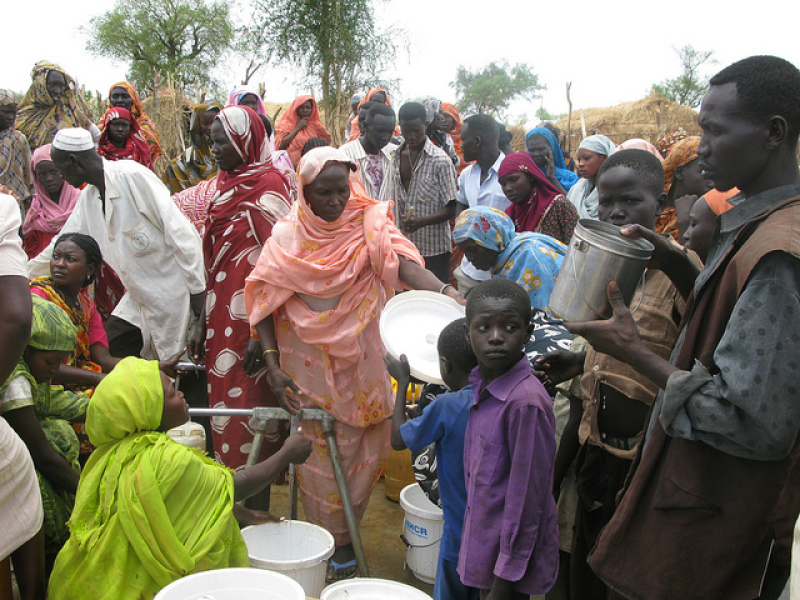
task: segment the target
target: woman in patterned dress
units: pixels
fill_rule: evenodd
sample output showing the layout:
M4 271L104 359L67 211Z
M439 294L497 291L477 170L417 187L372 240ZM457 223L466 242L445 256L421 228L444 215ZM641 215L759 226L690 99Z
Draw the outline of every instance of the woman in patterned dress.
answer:
M197 361L203 360L203 342L205 342L205 359L209 388L209 405L213 408L248 408L277 405L267 382L258 342L251 337L244 301L245 279L256 263L262 247L269 237L276 221L289 212L291 201L286 178L272 165L264 124L255 111L242 105L223 109L216 117L211 129L212 150L220 170L217 180L217 191L209 206L204 239L204 253L207 276L205 318L201 317L189 343L190 356ZM217 460L234 470L244 467L253 437L246 418L212 418L213 443ZM276 430L268 433L262 451L266 457L281 446Z

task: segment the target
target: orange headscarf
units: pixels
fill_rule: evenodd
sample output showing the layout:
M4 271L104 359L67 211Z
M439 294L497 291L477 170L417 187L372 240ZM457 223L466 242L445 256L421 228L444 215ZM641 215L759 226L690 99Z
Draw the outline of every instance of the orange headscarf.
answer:
M320 119L318 106L312 95L303 95L297 97L292 103L289 109L285 112L277 126L275 134L275 147L280 147L282 141L294 128L299 120L297 111L298 107L310 100L312 104L312 110L307 127L298 132L286 149L294 165L298 165L305 142L312 137L321 137L331 143L331 136L324 126Z
M735 187L725 192L722 192L715 189L705 193L703 197L706 201L709 207L716 215L719 215L734 207L727 201L741 191Z
M373 88L367 92L358 105L359 110L364 103L372 101L375 94L379 92L383 92L385 96L386 100L385 104L391 107L392 105L387 91L382 88ZM351 121L351 133L348 141L352 141L358 138L361 134L358 122L358 108L355 115ZM399 136L399 126L396 125L394 134Z
M453 141L456 152L460 160L457 169L459 173L464 169L467 163L464 161L461 146L461 129L462 123L459 112L456 106L450 103L442 102L443 112L449 115L454 119L455 126L451 130L445 133L450 135Z
M155 126L150 119L148 115L144 112L142 102L136 90L130 82L126 81L122 81L112 85L109 89L109 99L114 89L118 87L125 89L132 99L132 104L130 111L139 124L142 134L150 149L151 158L153 162L163 154L160 142L160 138ZM103 116L98 125L102 132L105 126L105 120ZM108 108L112 108L109 102Z
M701 140L699 136L689 136L673 144L663 162L665 183L664 188L664 193L669 193L675 181L675 170L679 167L685 166L694 160L698 158L697 149Z

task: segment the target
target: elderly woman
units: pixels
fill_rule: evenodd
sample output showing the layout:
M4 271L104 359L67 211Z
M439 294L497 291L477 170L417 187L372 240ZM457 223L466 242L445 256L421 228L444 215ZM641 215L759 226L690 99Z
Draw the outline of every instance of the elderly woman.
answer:
M452 238L475 268L491 272L493 276L511 279L523 287L530 295L532 308L545 311L566 251L565 245L549 236L539 233L517 233L510 217L497 209L479 206L465 210L457 217Z
M121 107L113 107L108 109L101 120L101 127L102 131L97 150L99 155L111 161L122 160L132 160L144 166L153 170L153 159L150 148L141 130L138 122L131 111Z
M299 198L288 215L276 225L245 288L245 299L251 325L257 334L267 366L267 380L279 402L291 410L301 407L323 408L336 419L335 431L356 515L360 521L389 452L389 433L393 402L378 326L380 312L395 290L407 288L441 291L462 301L460 294L422 267L423 260L413 244L398 231L391 217L391 203L381 203L367 197L356 173L357 167L342 151L325 146L306 153L299 166ZM330 580L354 576L355 568L354 554L328 452L319 424L303 425L316 448L308 464L298 469L298 482L302 489L306 518L330 530L337 542L329 573Z
M170 380L160 372L157 363L128 356L98 387L86 412L86 428L92 443L98 447L80 479L71 525L71 536L56 561L50 581L50 600L71 600L82 598L125 600L151 600L163 587L184 576L205 570L248 566L247 550L234 514L244 516L244 511L233 504L261 489L291 462L302 462L308 455L311 446L300 436L293 436L276 456L234 475L229 469L172 440L165 432L188 421L187 404ZM271 519L270 515L248 513L248 518L263 522Z
M293 164L298 165L300 160L303 147L308 140L314 137L320 137L330 142L331 136L321 121L317 103L311 95L303 95L295 98L288 110L283 115L276 128L276 147L280 150L286 150L289 154Z
M142 135L148 144L153 163L162 153L160 138L155 126L149 117L144 111L142 102L134 86L126 80L113 84L109 91L109 99L108 108L116 107L123 108L131 112L138 124ZM103 119L99 127L103 128Z
M209 404L213 407L246 408L277 404L271 392L258 343L250 337L250 329L244 303L244 281L256 264L262 247L269 238L276 221L288 213L291 206L290 193L286 179L272 164L264 124L257 113L245 106L224 108L215 118L211 128L211 148L220 171L217 178L217 189L208 209L203 245L207 277L206 305L191 337L189 346L190 356L197 361L202 360L204 343L209 387ZM244 426L245 420L236 418L212 420L214 448L220 462L233 469L242 467L246 462L252 436ZM277 449L279 440L276 430L271 432L263 451L268 454Z
M168 166L162 179L168 186L172 195L216 176L218 169L211 152L210 131L214 119L222 107L218 102L209 104L198 104L193 108L190 120L190 145Z
M578 220L577 210L555 187L527 153L520 152L506 155L498 171L498 181L511 204L505 211L513 220L517 232L536 232L551 236L563 243L568 244Z
M80 195L80 190L67 183L56 168L50 156L51 145L47 144L36 149L32 154L31 167L34 174L34 194L23 224L23 246L29 258L35 257L48 246L53 237L59 232L70 215Z
M50 143L58 130L73 127L80 127L90 131L95 142L99 139L100 131L88 118L88 108L80 95L75 93L75 82L59 65L45 61L39 61L31 71L32 83L21 103L16 118L16 129L26 136L31 151L43 145Z
M24 135L15 129L15 123L18 107L15 94L10 90L0 88L0 186L5 186L24 208L30 202L32 176L30 162L31 156L27 141Z
M567 197L577 209L580 218L598 219L598 194L595 183L596 175L606 158L615 152L616 147L610 139L603 135L593 135L585 138L580 143L577 154L577 158L580 180L570 189Z
M544 127L537 127L529 131L526 135L526 150L536 164L559 191L566 195L571 188L578 180L578 176L567 168L561 148L554 134L548 129Z

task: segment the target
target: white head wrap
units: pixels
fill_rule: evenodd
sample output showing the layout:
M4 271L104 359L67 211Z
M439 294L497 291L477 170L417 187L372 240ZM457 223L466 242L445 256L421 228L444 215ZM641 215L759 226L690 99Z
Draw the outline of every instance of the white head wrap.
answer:
M579 145L579 149L584 149L602 155L609 156L614 153L616 146L607 136L597 134L589 136L583 139Z
M91 133L85 129L79 128L67 128L58 131L54 137L52 147L59 150L70 152L79 152L95 148Z

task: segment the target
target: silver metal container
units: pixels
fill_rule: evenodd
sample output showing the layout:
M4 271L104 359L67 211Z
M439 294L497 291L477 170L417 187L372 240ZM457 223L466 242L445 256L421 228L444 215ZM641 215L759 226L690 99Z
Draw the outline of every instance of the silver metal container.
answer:
M610 281L616 281L627 306L629 305L654 249L653 245L646 240L625 238L619 232L619 227L604 222L588 219L581 219L575 229L549 301L549 308L555 316L571 321L610 318L613 313L607 298L607 286Z

